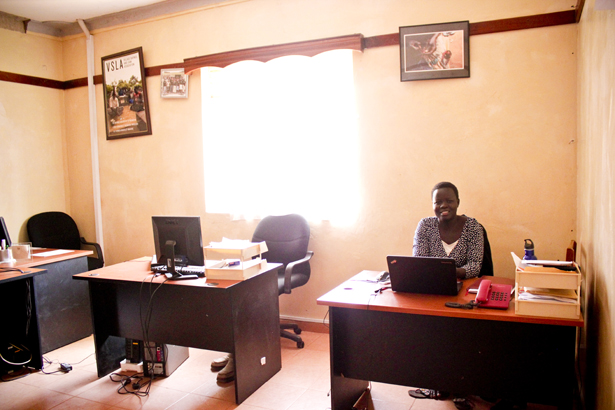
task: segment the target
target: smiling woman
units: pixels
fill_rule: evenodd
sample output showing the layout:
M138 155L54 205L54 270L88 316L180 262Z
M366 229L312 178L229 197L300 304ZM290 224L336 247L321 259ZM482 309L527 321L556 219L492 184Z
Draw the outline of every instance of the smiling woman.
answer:
M422 219L418 224L414 239L413 256L449 257L455 260L458 278L464 279L478 276L481 270L484 251L484 238L482 225L475 219L464 215L458 215L457 210L460 204L459 194L456 186L449 182L439 182L432 190L432 197L435 216Z
M206 211L212 213L228 213L237 218L261 217L270 214L299 213L312 220L328 220L337 224L351 223L356 217L359 206L358 189L358 156L355 99L353 79L352 50L337 50L320 54L314 57L292 56L278 58L265 63L246 61L233 64L224 69L202 68L203 129Z

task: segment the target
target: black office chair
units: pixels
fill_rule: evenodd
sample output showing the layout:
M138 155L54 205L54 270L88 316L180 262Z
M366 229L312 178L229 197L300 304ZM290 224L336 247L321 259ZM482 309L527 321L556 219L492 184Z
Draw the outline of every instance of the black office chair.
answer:
M302 286L308 282L310 275L310 268L309 261L314 252L307 250L310 233L310 229L307 222L302 216L295 214L281 216L267 216L257 225L252 238L252 242L266 242L268 251L262 255L268 262L281 263L285 266L278 271L278 284L279 294L290 294L292 289ZM297 342L297 348L304 348L304 343L299 335L302 330L295 324L280 324L280 336ZM285 330L292 329L295 334Z
M72 217L62 212L45 212L32 216L27 223L27 230L30 242L35 247L76 250L82 249L82 245L93 247L95 251L95 255L87 258L88 262L88 270L92 270L104 267L104 262L102 250L99 244L94 242L87 242L84 237L80 236L77 226Z
M490 245L487 234L485 228L481 225L483 230L484 238L484 250L482 266L480 271L478 277L487 276L493 276L494 272L492 258Z

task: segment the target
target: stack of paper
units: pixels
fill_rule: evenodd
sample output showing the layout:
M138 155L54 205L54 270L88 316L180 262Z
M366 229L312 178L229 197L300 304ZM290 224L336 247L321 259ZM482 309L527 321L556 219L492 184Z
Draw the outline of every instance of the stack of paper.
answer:
M569 289L553 289L537 288L525 287L518 293L518 300L539 300L556 302L567 303L577 303L577 295L575 290Z

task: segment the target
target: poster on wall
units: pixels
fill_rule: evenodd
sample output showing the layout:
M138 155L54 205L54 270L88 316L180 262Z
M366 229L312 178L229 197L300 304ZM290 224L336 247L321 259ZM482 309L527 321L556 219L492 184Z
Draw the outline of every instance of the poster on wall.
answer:
M110 140L152 134L145 78L142 48L141 47L107 56L102 58L103 87L107 140Z
M184 68L175 68L171 69L161 69L161 98L188 98L188 76L184 72Z
M401 81L470 77L469 54L469 21L400 27L400 39Z

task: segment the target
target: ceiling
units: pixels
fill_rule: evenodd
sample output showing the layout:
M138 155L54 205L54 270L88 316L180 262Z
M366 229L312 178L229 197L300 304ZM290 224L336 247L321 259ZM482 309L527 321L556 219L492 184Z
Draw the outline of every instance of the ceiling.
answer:
M175 13L198 8L215 6L226 2L247 1L251 0L0 0L0 28L24 32L35 32L60 37L83 33L77 20L83 20L86 26L90 31Z
M124 11L135 8L149 5L169 0L0 0L0 11L24 18L41 22L75 22L79 19L84 20Z

